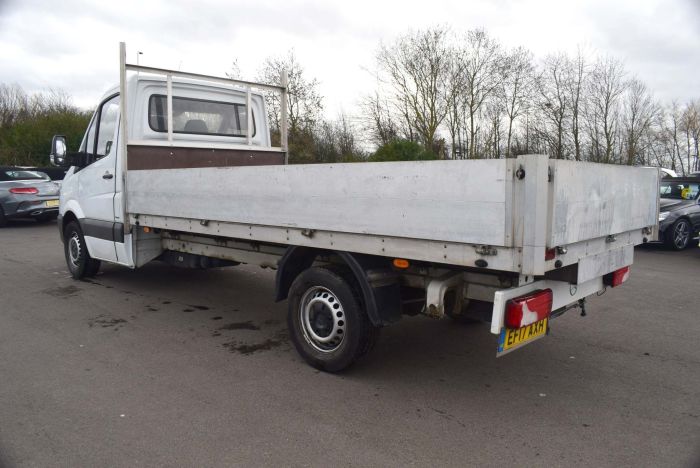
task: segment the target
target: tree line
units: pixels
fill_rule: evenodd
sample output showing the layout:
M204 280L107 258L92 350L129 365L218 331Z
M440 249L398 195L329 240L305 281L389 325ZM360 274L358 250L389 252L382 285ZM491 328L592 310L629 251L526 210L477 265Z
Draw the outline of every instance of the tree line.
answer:
M510 158L525 153L544 153L553 158L594 162L667 167L683 174L700 169L698 158L700 139L700 101L660 103L643 81L629 73L620 59L579 50L575 54L555 53L537 60L525 47L507 48L481 28L459 33L440 26L405 33L390 43L378 45L375 55L376 88L359 100L355 111L326 118L318 80L308 75L292 51L264 60L254 79L268 83L278 83L282 69L288 72L289 157L291 163L312 163L438 159ZM28 95L18 85L0 85L0 164L47 165L52 134L67 134L70 148L77 148L90 115L72 105L69 95L55 90ZM279 144L280 103L278 95L266 95L273 144ZM235 59L228 76L240 79L241 72Z
M597 56L579 49L576 54L555 53L538 60L524 47L506 48L481 28L457 34L444 26L405 33L390 44L380 44L375 55L376 90L362 99L354 115L341 114L335 121L321 118L322 102L316 81L307 77L291 51L285 58L266 59L258 80L277 82L280 70L287 68L290 79L290 160L297 162L331 162L339 160L452 159L505 158L528 153L544 153L553 158L606 163L668 167L682 174L700 169L698 158L700 138L700 101L660 103L643 81L629 73L621 60L610 56ZM274 126L279 119L279 104L273 102L268 108Z
M67 136L69 148L77 148L87 127L91 114L74 106L69 95L59 90L51 90L29 94L25 91L19 85L0 84L0 165L27 166L48 166L51 141L54 134L62 134Z

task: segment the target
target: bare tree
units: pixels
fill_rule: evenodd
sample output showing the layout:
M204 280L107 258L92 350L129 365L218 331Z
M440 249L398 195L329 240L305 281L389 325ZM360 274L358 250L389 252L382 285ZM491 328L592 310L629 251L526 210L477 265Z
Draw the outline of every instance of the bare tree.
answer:
M681 119L681 128L686 137L687 165L689 171L699 169L698 164L699 155L698 150L699 144L698 139L700 135L700 104L696 101L691 101L686 106L683 111ZM692 138L693 143L690 142ZM692 157L693 162L690 161Z
M18 85L14 84L15 85L0 84L0 128L7 127L11 125L23 116L29 113L28 97L22 88Z
M665 150L671 162L671 168L675 171L685 174L686 170L680 148L680 130L682 115L677 101L674 100L666 109L666 111L663 115L662 124L662 131L659 136ZM678 160L678 165L675 164Z
M567 95L571 118L570 123L571 133L571 137L574 148L574 159L580 161L582 158L582 140L580 119L582 114L582 109L586 106L584 101L587 97L584 93L588 77L588 69L585 57L581 49L579 48L575 57L569 60L566 69L568 76L565 81L566 85Z
M318 90L319 82L314 78L309 78L295 56L294 51L290 50L285 57L270 57L265 60L263 66L258 75L258 80L267 83L279 83L282 71L286 70L288 74L288 100L287 104L290 136L299 131L310 130L318 120L323 107L322 98ZM271 93L267 95L269 119L274 129L279 129L280 121L280 96L276 93Z
M463 71L463 64L458 53L453 53L450 63L449 76L449 97L447 105L448 109L445 120L445 124L450 135L450 151L452 159L463 159L465 154L463 139L465 112L464 92L465 86L465 75Z
M501 154L502 124L502 120L504 113L503 105L501 99L495 99L485 104L485 115L487 124L487 130L485 140L487 143L486 148L484 148L484 158L500 158Z
M620 102L626 87L624 67L621 62L611 57L606 57L598 60L594 67L588 88L590 107L594 121L597 145L605 145L596 152L600 155L600 162L611 163L614 159L614 151L619 129L619 122ZM597 138L602 136L602 142Z
M482 108L486 101L493 96L500 86L504 69L500 44L481 29L468 31L464 37L461 46L457 51L456 59L463 64L464 85L463 96L467 116L469 120L468 149L469 158L476 158L477 119Z
M639 163L644 163L644 159L643 153L646 149L643 142L649 142L645 137L648 135L658 112L658 108L647 88L645 84L635 78L629 81L624 99L624 111L622 121L626 151L626 165L632 165Z
M568 67L567 57L563 54L546 56L543 64L543 68L537 79L538 101L538 109L543 118L544 129L540 127L538 135L545 140L550 149L550 154L557 159L562 159L566 157L565 145L566 135L566 120L568 113L567 80L568 76Z
M403 115L418 134L426 148L434 150L436 134L448 111L448 77L452 52L447 40L448 32L446 28L435 27L422 31L412 32L402 36L391 46L381 45L377 54L380 79L391 88L393 101L398 113Z
M499 96L502 102L502 108L508 119L505 155L506 158L511 156L511 143L513 131L513 126L516 120L527 112L531 102L534 83L534 67L532 61L532 53L526 49L519 47L506 55L504 59L506 70L501 85Z
M364 128L369 137L370 142L377 146L382 146L397 138L399 132L396 124L391 114L389 103L381 96L379 92L375 92L373 95L367 96L363 99L361 106L364 123Z
M237 58L234 58L232 61L231 67L228 72L225 73L228 78L233 79L242 79L242 75L240 67Z

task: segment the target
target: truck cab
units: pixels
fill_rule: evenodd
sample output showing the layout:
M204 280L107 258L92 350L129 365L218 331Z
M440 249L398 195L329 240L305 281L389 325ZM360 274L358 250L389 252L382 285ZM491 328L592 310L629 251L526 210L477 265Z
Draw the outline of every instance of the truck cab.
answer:
M159 158L177 157L167 148L174 144L181 149L178 155L185 166L191 158L217 159L225 148L233 144L244 144L251 148L266 148L271 146L265 103L262 92L250 92L250 97L245 89L211 83L204 84L191 79L168 80L163 76L139 73L130 77L126 82L129 114L127 130L131 141L143 142L151 146L162 144L166 151ZM72 220L78 223L82 231L87 250L92 258L131 267L135 266L132 250L132 235L124 230L126 208L124 204L123 147L120 143L120 86L115 86L105 93L95 111L77 152L70 155L72 165L62 184L59 218L61 237L65 240L65 228ZM158 157L133 151L132 167L150 167L159 164ZM168 86L170 86L172 110L171 140L169 142L168 101ZM59 136L54 139L52 153L56 159L57 149L65 148L65 141ZM250 103L252 128L249 135L247 105L248 97ZM186 149L208 147L210 155L203 155L198 151Z

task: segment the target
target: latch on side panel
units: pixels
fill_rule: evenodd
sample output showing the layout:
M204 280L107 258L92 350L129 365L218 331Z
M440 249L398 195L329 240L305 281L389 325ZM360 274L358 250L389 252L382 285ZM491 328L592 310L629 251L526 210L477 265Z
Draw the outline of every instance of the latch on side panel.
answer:
M474 247L477 254L485 256L495 256L497 255L497 251L495 247L488 245L479 245Z

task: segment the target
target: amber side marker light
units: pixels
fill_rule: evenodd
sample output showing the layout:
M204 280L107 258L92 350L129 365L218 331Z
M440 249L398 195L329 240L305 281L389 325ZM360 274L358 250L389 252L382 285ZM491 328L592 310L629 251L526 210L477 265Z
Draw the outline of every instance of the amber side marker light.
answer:
M145 233L149 233L151 232L151 228L149 227L143 227L143 232Z
M393 260L393 266L400 269L405 269L409 267L410 265L409 261L405 259L398 259L398 258Z

